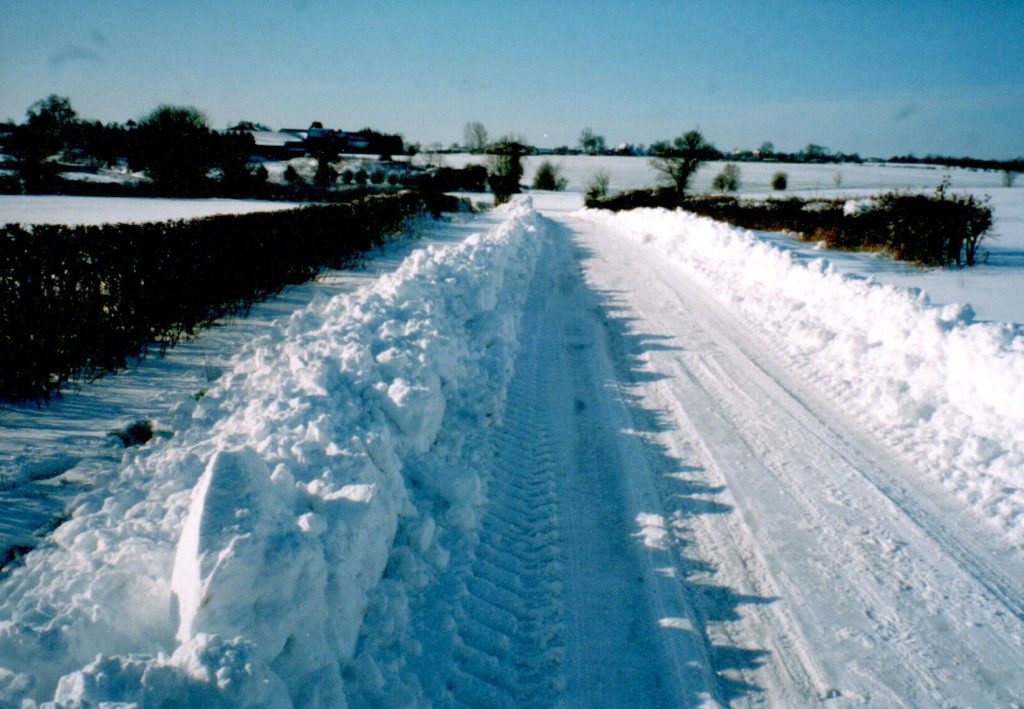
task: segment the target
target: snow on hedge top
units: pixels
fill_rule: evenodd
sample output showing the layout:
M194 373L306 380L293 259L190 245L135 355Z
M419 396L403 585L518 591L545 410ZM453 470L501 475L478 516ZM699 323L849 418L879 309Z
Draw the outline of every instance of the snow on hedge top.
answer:
M148 446L128 456L111 491L85 497L72 519L56 530L53 546L36 549L0 588L0 705L53 699L70 704L117 701L157 707L168 698L187 706L345 706L342 671L353 656L359 634L389 632L364 624L368 609L427 567L444 565L446 557L437 540L442 530L470 526L482 492L478 471L455 462L467 440L499 411L514 353L517 324L539 249L543 223L526 200L512 206L496 229L452 246L417 250L393 273L360 290L299 310L277 331L260 340L200 401L182 400L175 415L188 424L166 443ZM398 539L404 546L384 591L377 588ZM394 624L394 612L377 614Z
M283 210L300 207L299 203L225 199L183 199L100 197L78 197L51 195L0 195L0 223L91 225L111 223L140 223L187 219L219 215Z
M1000 527L1017 544L1024 540L1024 333L1012 324L975 323L969 306L934 307L925 294L837 272L825 258L803 263L752 233L684 212L644 209L616 214L584 209L583 217L618 228L648 248L654 248L703 283L748 324L777 347L816 384L822 385L911 461L955 491L974 510Z

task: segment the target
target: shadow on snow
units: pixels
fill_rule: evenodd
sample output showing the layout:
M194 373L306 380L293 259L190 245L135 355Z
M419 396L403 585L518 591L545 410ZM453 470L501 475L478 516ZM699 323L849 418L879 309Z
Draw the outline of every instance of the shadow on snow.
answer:
M638 331L635 319L628 316L616 293L594 291L578 275L579 287L587 289L605 326L617 381L605 384L617 387L631 419L633 430L618 432L620 436L633 438L640 445L646 463L657 479L657 492L666 517L667 547L675 567L675 575L681 580L692 617L686 627L670 622L661 622L661 633L691 633L693 642L704 649L714 684L715 699L726 704L739 700L758 701L763 699L763 689L750 681L751 672L761 666L770 652L765 649L721 644L722 632L714 633L712 626L739 620L741 607L774 603L776 598L751 595L711 582L716 568L700 556L689 527L699 516L732 514L735 508L719 500L727 488L709 482L704 468L696 463L697 459L682 460L675 456L659 440L659 436L672 429L673 423L666 413L652 409L630 391L633 385L657 382L667 378L647 365L645 354L657 351L682 351L681 347L671 343L674 338ZM577 262L582 263L591 254L587 248L574 243ZM688 704L698 705L707 699L696 694L685 698ZM634 542L645 535L634 530ZM571 239L569 232L564 231L558 238Z

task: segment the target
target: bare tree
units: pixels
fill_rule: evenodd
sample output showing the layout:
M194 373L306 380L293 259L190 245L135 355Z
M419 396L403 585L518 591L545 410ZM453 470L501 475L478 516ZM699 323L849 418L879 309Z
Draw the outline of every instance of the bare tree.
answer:
M486 150L488 142L488 134L486 128L478 121L466 123L464 130L464 138L465 144L468 150L473 153L481 153Z
M606 150L605 137L595 134L592 128L586 127L581 131L579 143L582 150L589 155L598 155L603 154Z
M691 130L670 142L660 142L650 146L654 156L651 161L652 166L663 175L664 180L675 188L680 197L684 196L691 177L705 161L719 157L719 153L704 137L698 130Z

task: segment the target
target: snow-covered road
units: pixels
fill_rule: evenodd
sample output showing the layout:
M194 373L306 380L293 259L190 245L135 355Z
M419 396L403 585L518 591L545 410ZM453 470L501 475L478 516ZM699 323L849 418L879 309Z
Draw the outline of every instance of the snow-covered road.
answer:
M598 394L619 407L620 416L605 420L605 440L633 441L640 454L602 457L634 494L633 503L620 509L651 554L658 553L657 573L676 580L689 612L681 621L657 616L647 627L687 627L697 651L691 660L707 663L710 696L722 702L764 700L779 706L797 706L828 699L879 705L1008 705L1024 697L1024 586L1020 557L906 462L876 443L856 418L813 389L706 290L661 256L602 224L562 215L568 240L579 255L589 292L598 296L608 337L592 339L595 349L607 344L607 355L592 355ZM566 468L587 475L586 465Z
M424 635L446 626L451 634L416 664L432 703L481 705L686 706L705 704L932 706L1007 706L1024 699L1024 586L1019 555L884 446L849 414L811 387L708 292L663 258L603 224L563 211L555 201L547 214L559 224L531 288L503 427L494 432L496 463L490 478L491 504L477 545L449 573L458 613L445 615L452 596L418 611Z
M1019 339L993 325L978 325L893 289L842 278L819 265L794 262L730 229L665 213L614 218L581 210L571 197L536 195L540 216L523 204L490 215L486 234L435 246L359 290L300 310L248 352L203 398L187 427L129 457L109 500L99 493L0 586L0 701L34 700L159 702L182 697L212 705L427 706L1016 706L1024 700L1024 597L1019 410L1012 402L1024 356ZM958 388L954 362L976 352L997 392ZM895 314L890 329L878 333L874 309ZM881 415L867 409L870 372ZM907 386L901 366L927 368ZM927 357L910 351L916 337L929 344ZM790 315L771 318L773 302ZM857 301L837 318L842 299Z

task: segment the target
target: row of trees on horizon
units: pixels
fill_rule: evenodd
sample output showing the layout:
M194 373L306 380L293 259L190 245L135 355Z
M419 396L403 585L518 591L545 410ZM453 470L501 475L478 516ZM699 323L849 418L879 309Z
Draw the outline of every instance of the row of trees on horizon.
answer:
M589 127L582 128L576 146L565 145L552 148L533 148L521 137L509 136L493 143L488 138L488 132L482 123L474 121L464 125L464 144L453 144L446 149L435 143L432 149L442 152L488 153L496 145L513 140L524 145L528 154L634 156L657 157L672 149L672 140L656 141L648 146L626 143L611 147L604 137ZM862 158L859 154L830 150L827 146L811 143L794 153L777 149L773 142L765 141L756 149L722 151L709 142L704 150L708 160L728 160L738 162L837 163L861 163L867 161L883 161L881 158ZM968 157L951 157L931 154L921 158L909 154L901 156L892 156L884 161L909 164L931 164L972 169L1008 170L1016 172L1024 172L1024 157L1008 160L987 160Z
M26 192L40 192L56 182L57 173L74 165L109 166L124 162L131 170L144 170L156 184L166 186L169 191L193 192L206 182L212 168L220 169L220 183L244 192L254 184L267 182L267 171L253 160L253 135L245 130L213 131L206 115L194 107L161 105L137 121L104 124L80 119L67 97L51 95L32 104L26 111L26 120L20 124L0 124L0 153L8 154ZM444 148L436 143L426 146L405 143L401 136L384 134L368 128L359 133L370 138L371 151L388 161L393 154L442 153L458 151L492 155L491 163L502 163L505 157L538 154L629 155L650 157L655 168L666 176L669 183L678 183L679 156L690 153L702 162L714 160L813 163L864 162L858 154L837 153L813 142L794 154L780 151L769 141L752 150L722 152L697 131L646 146L625 144L613 147L589 126L581 130L577 145L543 149L529 145L525 138L509 135L493 141L484 125L477 120L464 124L464 142ZM925 162L958 167L1002 170L1010 177L1024 170L1024 159L999 161L933 156L919 159L912 156L893 156L892 161L904 163ZM339 176L329 164L339 157L340 148L329 141L309 142L307 152L318 161L315 184L324 190L332 186ZM243 120L239 125L260 126Z

